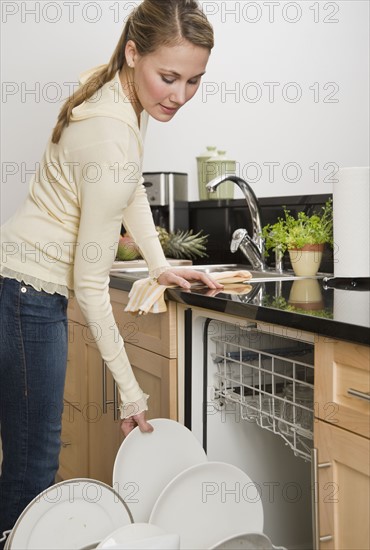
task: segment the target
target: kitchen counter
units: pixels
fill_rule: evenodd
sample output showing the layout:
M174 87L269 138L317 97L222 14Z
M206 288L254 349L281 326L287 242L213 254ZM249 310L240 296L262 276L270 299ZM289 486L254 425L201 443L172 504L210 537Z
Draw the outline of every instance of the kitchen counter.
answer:
M176 288L166 290L166 298L187 305L243 317L252 320L279 325L343 340L368 345L370 344L370 291L329 289L325 289L321 279L306 279L302 280L288 280L253 283L241 294L228 293L226 289L220 292L211 290L205 287L195 287L188 291ZM122 274L118 277L111 274L110 286L117 289L129 291L134 281L133 277L128 274Z

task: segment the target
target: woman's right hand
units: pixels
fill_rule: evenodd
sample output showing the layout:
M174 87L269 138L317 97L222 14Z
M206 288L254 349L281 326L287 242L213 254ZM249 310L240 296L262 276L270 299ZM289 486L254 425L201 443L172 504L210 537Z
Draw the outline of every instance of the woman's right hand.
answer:
M158 276L157 280L159 284L167 286L176 285L188 290L191 286L189 281L201 282L211 289L223 290L224 286L205 273L196 270L196 266L193 268L169 268Z
M121 425L121 429L125 436L126 437L137 425L141 432L152 432L154 429L152 425L146 421L145 416L145 411L129 417L122 420Z

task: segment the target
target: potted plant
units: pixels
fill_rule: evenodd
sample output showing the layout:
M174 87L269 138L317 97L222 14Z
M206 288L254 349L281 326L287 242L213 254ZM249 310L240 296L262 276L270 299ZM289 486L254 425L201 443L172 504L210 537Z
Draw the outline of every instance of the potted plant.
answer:
M286 250L288 250L293 269L297 276L314 276L318 272L322 257L323 250L326 242L333 247L333 222L332 201L330 198L321 209L321 213L315 213L309 216L304 212L299 212L297 218L291 215L289 210L284 207L284 218L279 218L275 224L269 224L264 227L262 231L262 235L265 240L265 247L267 255L270 249L274 249L278 257L283 255Z

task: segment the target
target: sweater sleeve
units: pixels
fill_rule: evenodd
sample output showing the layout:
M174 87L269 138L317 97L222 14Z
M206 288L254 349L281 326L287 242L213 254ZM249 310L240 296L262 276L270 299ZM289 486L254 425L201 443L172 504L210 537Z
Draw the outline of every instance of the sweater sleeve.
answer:
M121 401L121 418L127 417L147 409L147 396L138 385L126 353L123 340L120 334L113 315L109 294L109 273L116 254L123 216L127 214L134 233L142 248L151 270L155 269L163 263L163 257L158 248L158 239L153 232L153 224L150 209L145 207L143 196L138 202L138 188L141 168L135 138L128 136L126 147L120 142L102 142L78 151L79 173L78 189L80 206L80 221L74 259L74 290L78 302L103 359L111 371L119 389ZM138 236L138 227L142 227L143 231ZM132 222L136 215L141 218Z

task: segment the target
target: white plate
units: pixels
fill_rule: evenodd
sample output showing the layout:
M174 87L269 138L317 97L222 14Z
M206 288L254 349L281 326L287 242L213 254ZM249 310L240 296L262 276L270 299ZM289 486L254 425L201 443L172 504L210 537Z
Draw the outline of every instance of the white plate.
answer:
M80 549L95 544L96 545L110 533L119 527L132 522L132 517L128 508L120 496L109 486L99 481L81 478L61 482L54 485L41 493L27 506L18 519L8 539L6 548L10 550L43 549Z
M161 492L171 479L184 470L193 465L206 462L207 457L201 445L192 432L178 422L163 418L159 418L148 421L154 426L154 431L150 433L142 433L138 427L131 431L122 443L115 460L113 472L113 488L122 496L129 507L135 522L148 522L153 505Z
M113 532L97 546L97 549L111 550L115 549L142 550L154 549L165 550L175 550L180 548L179 536L175 534L169 534L157 526L147 523L134 523L120 528Z
M244 471L230 464L219 462L208 462L191 467L181 473L168 484L156 501L149 521L169 532L179 533L180 537L180 548L188 550L192 549L196 550L209 548L229 537L242 532L263 532L263 510L260 496L255 485Z

